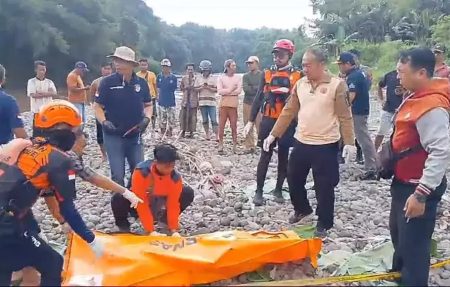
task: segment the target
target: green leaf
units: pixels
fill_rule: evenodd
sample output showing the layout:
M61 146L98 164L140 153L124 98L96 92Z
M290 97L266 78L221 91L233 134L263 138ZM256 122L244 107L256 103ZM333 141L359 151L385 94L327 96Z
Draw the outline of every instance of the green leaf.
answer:
M431 249L430 253L432 257L438 258L442 258L443 256L438 250L438 244L437 240L433 239L431 241Z
M267 282L272 280L269 273L268 272L261 269L260 269L253 272L247 273L247 277L248 281L253 282Z
M302 226L296 227L292 230L298 235L302 238L308 239L310 238L314 238L314 234L316 229L314 226L308 225L304 225Z

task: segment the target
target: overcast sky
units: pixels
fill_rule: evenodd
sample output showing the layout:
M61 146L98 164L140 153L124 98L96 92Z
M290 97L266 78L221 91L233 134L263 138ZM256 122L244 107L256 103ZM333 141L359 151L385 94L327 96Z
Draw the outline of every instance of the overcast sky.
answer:
M265 26L271 28L280 28L285 29L296 28L305 22L304 17L312 18L312 10L309 0L222 0L145 0L149 6L153 9L155 15L159 17L164 21L170 24L181 25L187 22L192 22L217 28L223 28L227 29L236 28L242 28L253 29Z

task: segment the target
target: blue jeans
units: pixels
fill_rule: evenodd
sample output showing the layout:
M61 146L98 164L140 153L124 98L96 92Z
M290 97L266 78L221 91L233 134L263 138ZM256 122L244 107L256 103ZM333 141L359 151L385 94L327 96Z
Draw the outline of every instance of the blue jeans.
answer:
M216 107L214 106L200 106L200 109L202 117L202 124L205 126L209 126L209 123L210 121L213 128L218 126L217 118L217 114Z
M85 104L83 103L73 103L74 105L78 110L82 117L83 124L84 123L86 122L85 109Z
M140 136L135 136L131 138L123 138L117 135L111 135L103 132L104 146L106 150L108 158L111 171L111 176L112 180L121 185L124 186L125 168L125 160L127 160L131 173L133 172L137 164L144 161L144 156L143 147Z

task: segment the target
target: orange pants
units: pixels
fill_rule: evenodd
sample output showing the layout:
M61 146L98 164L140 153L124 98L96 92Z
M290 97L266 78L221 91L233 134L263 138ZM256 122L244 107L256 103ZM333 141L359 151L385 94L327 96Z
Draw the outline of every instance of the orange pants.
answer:
M221 144L223 143L224 131L226 123L229 120L232 133L233 144L237 144L237 125L238 115L237 108L231 107L220 107L219 114L219 143Z

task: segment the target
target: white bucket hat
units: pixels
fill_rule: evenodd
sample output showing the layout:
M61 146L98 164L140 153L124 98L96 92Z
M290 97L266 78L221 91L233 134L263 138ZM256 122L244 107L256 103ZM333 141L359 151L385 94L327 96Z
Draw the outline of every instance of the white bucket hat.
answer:
M109 58L116 58L121 59L128 62L131 62L133 65L138 66L139 64L136 60L135 56L135 52L130 48L125 46L121 46L121 47L116 48L114 54L112 55L106 56Z

